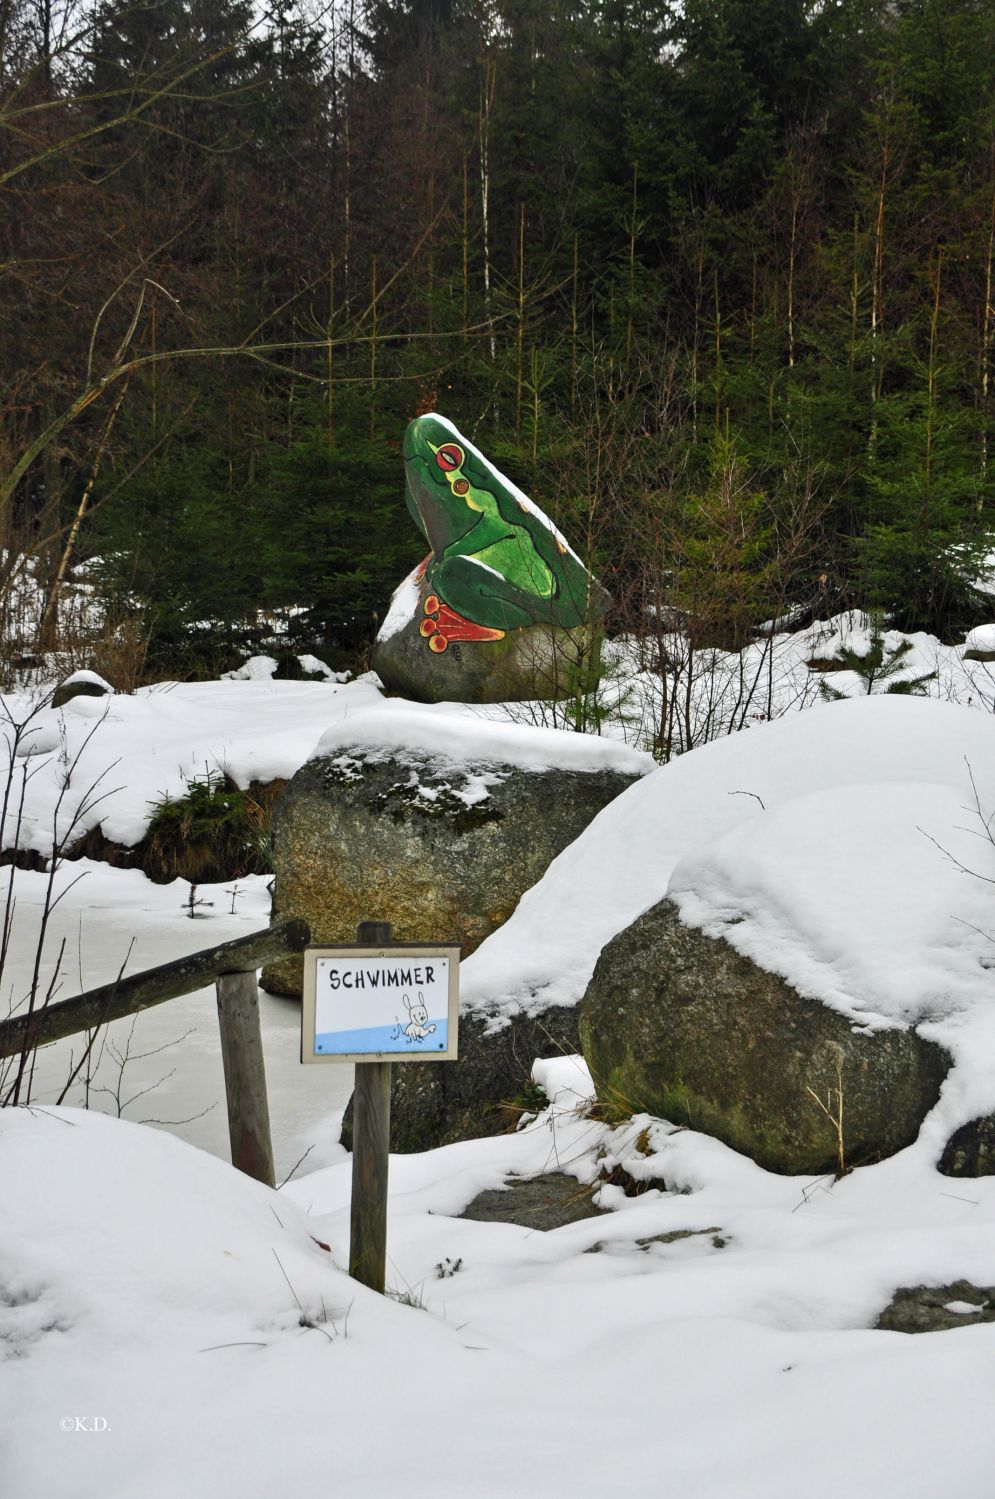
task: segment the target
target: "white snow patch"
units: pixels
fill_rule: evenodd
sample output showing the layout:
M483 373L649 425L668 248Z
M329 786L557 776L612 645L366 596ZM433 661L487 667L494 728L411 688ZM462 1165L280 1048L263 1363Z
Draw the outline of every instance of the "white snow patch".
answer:
M262 678L192 683L167 683L107 698L75 697L61 709L36 709L29 698L14 693L0 697L0 740L13 741L13 724L30 722L23 741L31 763L18 846L47 856L51 852L54 822L60 839L71 831L71 842L99 823L110 840L130 847L142 839L155 803L184 795L191 779L226 773L240 786L292 776L307 760L319 735L332 718L383 702L376 680L342 685L319 682L276 681ZM13 844L17 799L14 795L1 847Z
M408 1305L374 1296L346 1277L352 1165L335 1143L347 1069L299 1068L299 1007L260 996L275 1145L285 1171L313 1144L299 1175L276 1195L164 1132L55 1106L72 1042L41 1052L34 1109L0 1111L0 1435L6 1488L20 1499L162 1499L309 1493L332 1472L338 1496L491 1499L531 1483L572 1499L601 1499L620 1484L635 1495L657 1494L661 1481L698 1499L990 1498L994 1464L995 1326L978 1323L974 1304L949 1302L963 1326L919 1338L871 1330L898 1285L990 1284L995 1177L951 1183L933 1165L952 1128L995 1107L995 1019L989 910L993 852L977 816L995 806L995 718L941 702L879 696L826 706L720 740L642 778L601 814L463 968L465 1000L495 1017L580 997L604 942L669 891L704 923L867 1025L911 1023L952 1049L957 1062L915 1146L837 1182L773 1176L714 1140L643 1114L615 1131L589 1117L590 1075L576 1057L536 1061L532 1076L554 1102L517 1132L390 1160L388 1287ZM345 740L358 722L362 752L386 738L457 759L468 796L490 783L493 747L510 727L540 758L625 748L499 722L505 708L391 706L370 677L346 687L264 680L166 686L97 705L101 718L42 712L26 811L44 841L68 758L81 752L84 778L120 759L105 785L125 787L100 808L112 828L143 827L149 799L210 763L246 781L301 764L332 718L341 732L339 764L361 768ZM192 923L182 911L189 888L82 861L57 875L51 957L69 936L64 994L113 978L136 936L129 972L265 925L270 904L264 879L198 888L210 919ZM138 1016L125 1096L164 1079L129 1111L190 1122L174 1126L221 1155L227 1149L215 1000L209 989ZM551 1232L456 1217L479 1191L555 1169L591 1185L617 1165L651 1189L633 1198L603 1183L598 1200L612 1211ZM17 917L4 985L20 999L47 877L16 871ZM810 638L784 655L801 675ZM95 1085L114 1087L115 1069L106 1056ZM774 688L787 704L790 672Z
M990 1499L995 1440L987 1415L995 1389L995 1327L976 1323L919 1338L870 1330L896 1286L981 1278L990 1272L995 1180L972 1182L970 1205L944 1195L945 1181L902 1155L820 1191L808 1180L771 1176L707 1137L639 1116L615 1131L566 1109L548 1109L519 1132L391 1159L388 1287L408 1305L377 1296L346 1277L351 1161L309 1174L275 1194L186 1145L138 1127L65 1109L0 1114L4 1207L0 1236L0 1420L7 1489L23 1499L66 1493L77 1499L207 1499L237 1484L241 1499L314 1491L331 1463L338 1496L486 1499L518 1491L525 1475L569 1499L599 1499L618 1486L621 1452L627 1492L655 1495L661 1481L698 1499L876 1499L901 1492L905 1499ZM631 1198L602 1187L614 1211L549 1232L455 1217L480 1190L555 1169L592 1183L608 1161L673 1185Z
M339 683L344 683L350 680L352 674L348 670L335 672L322 660L311 654L306 653L298 655L297 659L302 669L311 675L321 676L324 680Z
M278 665L277 659L272 656L262 654L251 657L240 667L222 674L222 680L237 681L270 681Z
M532 1078L542 1088L554 1109L576 1112L585 1108L594 1102L596 1092L588 1067L581 1056L557 1056L551 1058L535 1060L532 1065Z
M73 672L63 679L63 685L70 685L80 683L86 683L100 687L107 694L114 694L115 688L96 672L86 669L81 669Z
M419 581L418 577L422 564L418 564L399 585L392 596L388 611L378 631L377 640L384 641L400 632L416 616L419 599Z
M472 807L487 799L490 792L490 788L501 783L506 777L501 775L487 772L478 772L467 776L462 786L457 788L453 788L454 795L466 805Z

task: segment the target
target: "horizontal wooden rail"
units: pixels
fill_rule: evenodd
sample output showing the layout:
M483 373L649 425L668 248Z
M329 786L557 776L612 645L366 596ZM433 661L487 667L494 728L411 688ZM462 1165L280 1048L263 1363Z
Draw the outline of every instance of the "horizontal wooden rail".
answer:
M0 1058L11 1056L146 1009L205 987L227 973L252 973L266 963L303 950L310 940L309 928L303 920L291 919L254 933L120 979L73 998L0 1022Z

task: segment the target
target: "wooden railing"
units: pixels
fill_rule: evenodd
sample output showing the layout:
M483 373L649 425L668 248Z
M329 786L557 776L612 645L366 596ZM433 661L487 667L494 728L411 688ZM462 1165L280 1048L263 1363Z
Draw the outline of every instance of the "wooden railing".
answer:
M310 940L309 927L302 920L289 920L254 933L118 980L63 1002L50 1004L0 1022L0 1058L15 1056L188 994L214 982L216 990L233 1165L273 1187L275 1178L259 1014L256 972L261 965L303 950Z

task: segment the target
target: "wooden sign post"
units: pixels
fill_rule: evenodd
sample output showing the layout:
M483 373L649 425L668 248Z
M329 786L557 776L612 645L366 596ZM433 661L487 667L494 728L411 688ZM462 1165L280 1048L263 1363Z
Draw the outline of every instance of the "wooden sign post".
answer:
M350 1253L350 1275L383 1295L386 1282L386 1226L392 1061L441 1061L457 1059L459 945L421 946L393 945L391 924L371 921L358 925L355 947L312 947L305 950L301 1059L304 1063L352 1061L355 1065Z
M349 1275L382 1294L385 1290L387 1205L391 1092L391 1061L380 1060L355 1063L353 1149ZM392 924L371 921L360 923L356 933L357 945L375 945L386 949L392 944Z

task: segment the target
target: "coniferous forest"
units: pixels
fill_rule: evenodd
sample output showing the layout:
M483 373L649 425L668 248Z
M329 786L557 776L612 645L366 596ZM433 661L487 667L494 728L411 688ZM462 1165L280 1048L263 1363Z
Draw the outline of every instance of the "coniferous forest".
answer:
M52 644L66 627L62 591L81 572L96 586L110 628L139 642L142 670L182 677L235 665L277 619L289 620L289 642L338 666L360 662L397 582L422 551L404 507L400 443L407 420L428 409L445 413L554 518L612 591L615 629L678 614L703 644L739 645L763 619L861 606L950 640L983 615L974 579L992 543L995 208L995 0L544 0L345 0L326 8L280 0L264 15L245 0L0 1L0 594L6 652ZM13 602L28 569L46 602L27 642Z

